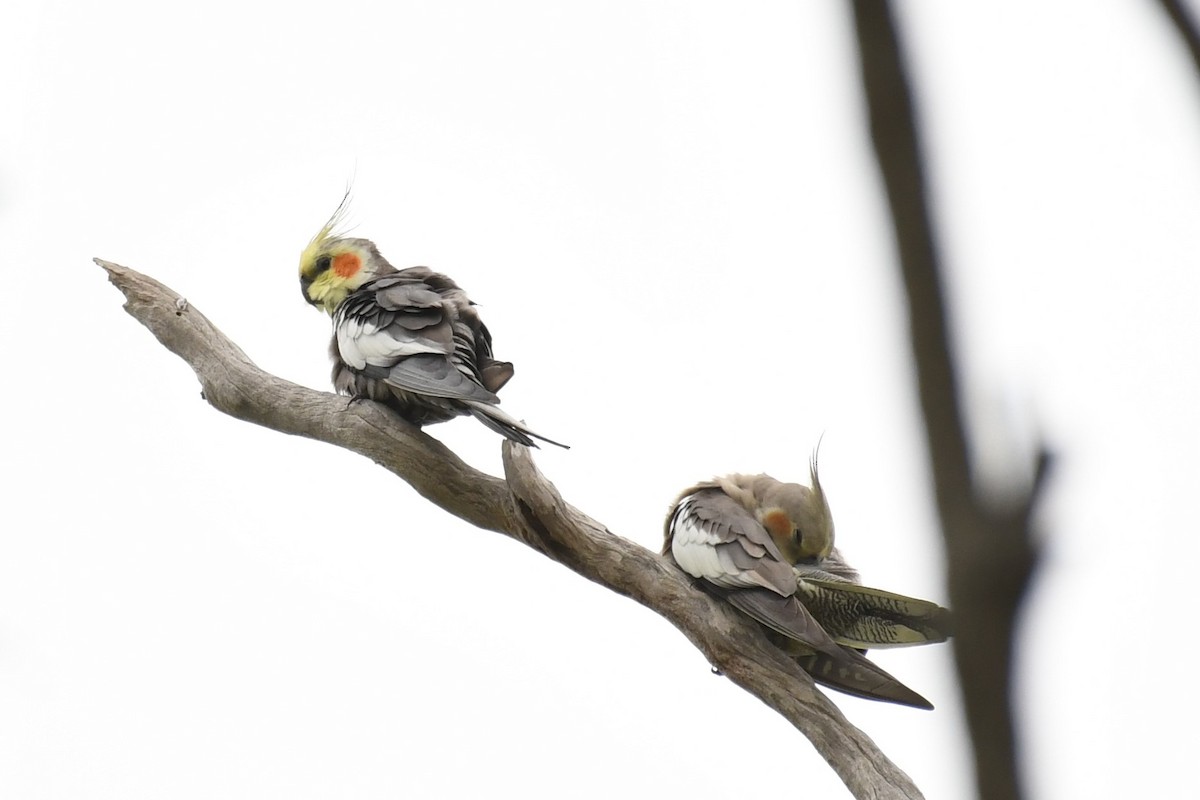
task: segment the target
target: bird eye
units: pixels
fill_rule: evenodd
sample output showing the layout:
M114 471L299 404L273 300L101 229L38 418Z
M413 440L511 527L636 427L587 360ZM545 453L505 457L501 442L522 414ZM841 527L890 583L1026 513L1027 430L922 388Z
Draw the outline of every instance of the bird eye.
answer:
M315 265L315 269L313 273L314 278L330 269L332 261L331 256L327 255L323 255L316 260Z

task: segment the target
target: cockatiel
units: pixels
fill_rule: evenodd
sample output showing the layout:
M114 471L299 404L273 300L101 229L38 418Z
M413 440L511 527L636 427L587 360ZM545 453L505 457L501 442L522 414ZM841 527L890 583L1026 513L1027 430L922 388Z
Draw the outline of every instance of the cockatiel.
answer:
M493 358L491 335L464 291L451 279L424 266L396 270L368 239L344 237L335 232L346 214L348 193L334 214L303 251L300 260L300 285L306 301L332 315L333 335L330 351L333 361L332 380L337 393L384 403L414 425L424 426L468 414L509 439L527 446L536 446L534 439L567 447L537 433L498 408L498 392L514 374L513 364Z
M766 475L727 475L689 487L673 504L666 520L663 554L670 554L685 572L702 581L702 585L774 632L773 639L820 683L853 695L929 709L932 705L858 652L868 647L901 646L943 641L949 634L949 612L933 603L858 585L858 576L834 548L834 527L828 503L821 488L814 459L811 465L811 487L781 482Z

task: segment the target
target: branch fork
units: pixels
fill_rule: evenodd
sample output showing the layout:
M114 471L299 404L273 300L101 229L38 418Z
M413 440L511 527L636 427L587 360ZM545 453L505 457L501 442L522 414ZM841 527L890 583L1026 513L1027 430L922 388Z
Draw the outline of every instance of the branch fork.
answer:
M758 626L725 604L694 587L690 578L669 560L609 531L607 527L567 503L537 467L528 448L507 441L503 443L504 480L473 469L437 440L375 403L347 403L343 397L302 387L265 372L182 296L147 275L111 262L94 259L126 298L125 310L196 371L206 401L222 413L281 432L316 439L364 455L410 484L421 496L471 524L515 538L588 579L640 603L671 621L705 656L717 671L782 715L807 737L857 798L921 799L922 795L906 774L893 764L862 731L853 726L798 665L770 643Z

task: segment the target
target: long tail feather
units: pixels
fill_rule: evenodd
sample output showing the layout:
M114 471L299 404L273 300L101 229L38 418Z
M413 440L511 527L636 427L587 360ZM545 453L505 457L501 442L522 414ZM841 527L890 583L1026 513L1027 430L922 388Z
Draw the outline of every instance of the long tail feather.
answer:
M847 658L840 658L821 652L793 656L798 664L819 683L842 692L868 699L889 702L931 711L934 707L929 701L856 652L847 650Z
M740 589L722 593L732 605L779 635L779 642L817 682L853 695L931 710L931 704L860 653L837 643L803 604L795 597L782 597L767 589Z
M952 619L950 611L931 602L869 587L837 581L828 581L806 578L797 580L797 596L825 630L841 645L857 648L899 647L943 642L952 635Z
M468 412L486 426L511 440L529 447L538 447L534 439L566 449L570 449L568 445L563 444L535 432L519 421L492 405L468 403Z

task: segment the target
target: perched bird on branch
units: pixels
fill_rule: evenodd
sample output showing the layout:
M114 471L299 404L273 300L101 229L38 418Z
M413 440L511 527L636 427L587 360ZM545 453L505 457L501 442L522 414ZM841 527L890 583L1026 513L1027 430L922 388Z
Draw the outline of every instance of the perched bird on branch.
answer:
M470 299L453 280L424 266L396 270L368 239L343 237L337 230L347 210L348 192L336 212L301 253L300 282L305 301L332 315L333 335L330 351L333 361L332 383L339 394L382 402L418 427L469 414L507 438L527 446L536 446L535 439L562 447L568 447L539 434L498 408L498 392L514 374L513 364L493 358L491 336Z
M815 457L810 466L811 486L781 482L767 475L728 475L697 484L682 492L666 517L664 552L704 587L769 629L774 642L791 655L819 683L857 696L928 709L933 705L862 655L868 647L906 646L944 641L950 634L950 612L933 603L860 585L858 575L834 548L834 526L828 502L820 486Z

